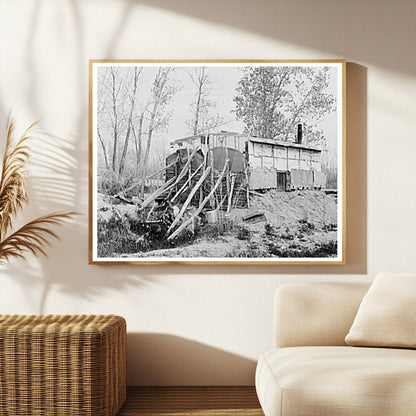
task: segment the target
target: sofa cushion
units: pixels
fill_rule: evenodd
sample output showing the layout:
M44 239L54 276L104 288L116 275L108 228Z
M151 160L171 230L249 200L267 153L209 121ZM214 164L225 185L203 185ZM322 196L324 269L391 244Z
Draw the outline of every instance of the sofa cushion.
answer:
M345 346L345 336L352 324L363 297L367 292L370 285L357 283L313 282L315 283L306 283L292 284L278 288L275 293L274 312L274 338L273 347L310 346Z
M346 343L350 345L359 346L395 347L410 348L416 348L416 274L404 274L380 273L375 279L362 301L350 330L345 339Z
M355 348L347 346L323 347L294 347L274 349L262 355L258 363L256 373L256 387L259 400L266 416L350 416L354 415L367 416L402 416L416 415L416 350L376 348Z

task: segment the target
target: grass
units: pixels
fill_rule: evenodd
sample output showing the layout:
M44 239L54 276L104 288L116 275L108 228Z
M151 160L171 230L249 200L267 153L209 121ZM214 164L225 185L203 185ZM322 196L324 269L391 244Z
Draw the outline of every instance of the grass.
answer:
M247 258L277 257L282 258L299 258L334 257L337 253L337 241L332 241L317 244L311 248L305 247L293 241L287 247L281 242L293 240L293 236L287 232L283 234L266 223L262 246L252 240L252 235L249 229L226 219L214 224L205 224L194 234L190 231L186 231L173 241L168 241L165 236L170 223L168 219L150 222L144 221L143 214L135 219L125 215L120 219L113 216L108 220L99 219L97 223L98 253L99 257L115 257L122 254L145 253L149 251L165 249L183 246L191 244L199 237L214 240L226 235L231 235L242 241L248 241L244 248L236 247L224 257Z
M153 250L165 249L180 246L191 243L196 237L190 232L186 231L173 241L168 241L165 236L170 223L163 221L155 221L150 223L146 222L139 218L134 219L124 214L122 220L112 217L108 220L97 219L97 243L99 257L116 257L121 254L144 253Z
M232 220L228 218L221 218L218 222L211 224L208 223L199 228L195 236L203 237L209 239L215 239L223 236L230 235L234 235L237 239L242 240L250 240L251 236L251 233L249 229L243 225L237 224Z
M302 219L298 221L299 223L299 233L302 234L311 234L314 232L315 228L314 224L310 223L307 219Z
M306 248L296 244L292 244L287 248L281 247L279 244L271 243L268 244L268 250L270 254L277 257L288 258L301 258L299 257L312 258L321 257L323 258L336 256L337 252L337 241L330 241L325 243L320 243L316 245L312 248Z
M263 249L259 247L257 243L253 242L250 242L247 248L237 248L233 249L230 253L227 253L225 257L230 258L260 258L269 257L268 252Z
M194 233L187 229L172 241L168 241L166 237L169 226L173 219L165 212L153 213L149 222L148 217L148 210L137 211L137 217L133 218L125 213L120 220L120 216L111 216L109 220L97 219L97 239L98 253L99 257L116 257L122 254L145 253L150 251L166 249L184 246L192 244L199 237L210 240L217 240L222 237L229 235L243 241L250 241L251 237L251 231L246 227L236 223L228 218L223 218L215 224L204 224ZM236 257L254 257L261 256L254 245L243 253L236 253Z
M100 220L97 221L97 241L98 257L112 257L122 253L131 253L145 250L145 247L138 237L136 238L129 233L125 223L112 216L108 221Z

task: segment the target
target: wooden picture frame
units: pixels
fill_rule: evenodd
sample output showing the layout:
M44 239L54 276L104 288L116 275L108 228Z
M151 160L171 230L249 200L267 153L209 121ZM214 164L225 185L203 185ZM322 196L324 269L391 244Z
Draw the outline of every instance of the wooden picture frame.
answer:
M89 60L89 264L345 264L345 60Z

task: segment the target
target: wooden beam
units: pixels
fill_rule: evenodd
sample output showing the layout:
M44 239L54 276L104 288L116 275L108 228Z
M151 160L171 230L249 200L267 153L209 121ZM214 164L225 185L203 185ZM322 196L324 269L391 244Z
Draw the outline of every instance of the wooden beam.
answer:
M117 197L123 194L123 193L135 188L135 187L140 185L153 177L159 174L173 166L178 162L176 161L164 167L158 171L150 175L143 180L144 181L137 182L129 187L119 192L118 194L112 196Z
M170 189L173 189L188 172L188 167L190 167L192 159L200 148L198 145L198 147L194 149L194 150L189 157L189 152L187 161L180 172L176 179L175 183L173 185ZM170 195L170 193L168 196L169 199Z
M186 221L173 233L168 237L168 241L174 238L180 234L200 213L203 209L204 207L216 190L221 182L229 163L229 160L227 160L224 165L224 167L220 175L215 184L215 185L207 196L202 202L194 214Z
M186 163L177 177L173 177L160 188L157 190L144 201L141 205L142 209L146 207L158 197L165 192L170 191L173 187L177 185L182 178L187 172L188 164L189 164L191 160L199 149L199 147L195 149L194 150L188 159Z
M228 196L227 213L229 213L231 209L232 202L232 198L235 184L235 175L233 175L231 181L231 187L230 192Z
M146 199L143 202L140 207L142 209L146 207L151 203L157 198L165 192L166 192L171 189L174 185L175 179L177 178L173 177L160 188L157 190Z
M167 234L178 224L184 213L186 209L190 203L193 197L197 191L203 183L210 172L212 167L208 167L200 178L196 184L192 189L188 196L179 213L173 222L170 226L167 231Z
M177 193L174 196L171 200L171 203L173 203L176 198L180 195L190 182L195 175L200 171L203 166L204 168L204 164L201 164L193 173L190 178L187 179L187 180Z
M249 181L248 168L246 168L245 171L246 181L247 183L246 192L247 208L250 208L250 200L249 191L250 193L249 186Z

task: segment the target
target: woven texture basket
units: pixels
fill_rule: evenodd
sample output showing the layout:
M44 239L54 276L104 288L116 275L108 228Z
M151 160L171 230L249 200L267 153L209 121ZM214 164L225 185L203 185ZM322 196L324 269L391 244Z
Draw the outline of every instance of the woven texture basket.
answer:
M126 324L124 319L118 316L110 315L48 315L40 316L0 315L0 415L15 416L115 416L126 399Z

